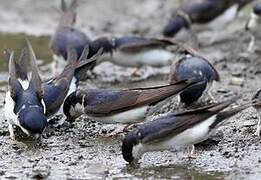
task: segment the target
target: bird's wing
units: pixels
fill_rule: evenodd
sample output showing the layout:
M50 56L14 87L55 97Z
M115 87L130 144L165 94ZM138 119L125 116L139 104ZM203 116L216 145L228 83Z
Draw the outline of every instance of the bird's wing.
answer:
M172 137L202 122L208 118L216 114L224 109L234 102L239 98L237 97L230 99L230 100L215 104L203 107L198 109L187 111L185 111L181 113L174 113L150 122L146 124L140 126L141 131L142 141L144 143L151 143L155 142L160 141L163 139Z
M93 114L97 116L101 116L108 115L128 110L145 105L150 105L167 98L180 92L189 86L199 82L195 81L184 80L171 85L162 86L147 88L134 89L109 91L107 90L95 90L86 92L86 96L84 97L85 105L85 114Z
M121 37L123 38L118 38L114 41L116 41L116 49L127 52L139 51L143 49L152 48L159 48L171 45L175 45L170 41L166 39L155 39L151 38L133 37Z

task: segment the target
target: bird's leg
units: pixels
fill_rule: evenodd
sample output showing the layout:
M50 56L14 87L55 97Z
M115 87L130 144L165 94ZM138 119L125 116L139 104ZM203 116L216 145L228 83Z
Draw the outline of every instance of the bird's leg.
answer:
M217 102L213 95L212 94L210 90L211 85L212 87L212 82L209 82L207 85L207 87L205 91L205 94L210 98L212 102L216 103Z
M261 114L257 109L258 113L257 111L258 117L258 123L256 133L255 131L254 135L259 136L260 136L261 126Z
M248 53L253 53L255 50L255 38L253 34L251 34L250 40L247 50Z
M141 73L141 68L138 68L136 67L133 72L132 72L130 76L132 77L136 77L134 76L139 77L140 77L144 74Z
M105 137L112 137L117 135L122 132L126 131L126 129L131 125L122 125L118 126L115 130L110 133L105 135Z
M194 153L195 153L195 146L193 145L191 145L187 147L187 155L186 155L182 158L189 159L195 159L196 157Z
M13 140L15 140L14 130L12 125L10 122L8 125L8 129L10 134L10 138Z
M218 102L216 100L210 91L208 89L207 93L211 100L215 103Z

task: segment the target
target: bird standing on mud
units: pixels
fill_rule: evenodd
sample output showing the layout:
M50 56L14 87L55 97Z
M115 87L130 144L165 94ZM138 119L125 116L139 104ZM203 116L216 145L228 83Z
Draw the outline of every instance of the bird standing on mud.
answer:
M209 92L209 90L214 80L219 82L220 78L218 72L211 64L208 60L199 55L195 54L188 54L180 59L175 63L173 63L169 76L169 80L170 84L174 83L183 79L191 78L195 78L199 80L205 82L200 84L196 84L186 89L182 92L180 94L180 101L184 104L189 105L196 101L202 96L203 92L209 93L209 94L213 101L214 99L212 96Z
M246 31L250 32L251 34L251 40L248 46L247 51L249 52L253 52L255 49L255 36L260 36L260 32L259 34L260 28L260 24L261 18L260 20L261 12L261 3L257 4L253 7L253 10L250 17L247 22L245 27Z
M177 33L183 28L190 29L191 24L196 23L201 23L199 24L207 23L219 17L223 14L224 14L224 21L232 21L236 15L238 11L239 10L244 6L252 1L253 0L194 0L192 1L188 0L181 4L176 13L164 28L163 32L164 36L168 36L169 37L173 36Z
M61 4L62 14L57 28L49 43L49 47L50 47L54 54L54 70L56 70L59 63L60 63L67 59L67 50L69 46L73 47L76 51L77 55L77 60L80 57L85 47L90 43L90 39L89 38L86 34L79 30L73 27L76 21L76 10L78 1L76 0L72 0L71 4L67 7L67 6L64 0L61 0ZM62 59L64 60L59 60Z
M165 39L157 39L140 37L132 36L124 36L126 37L104 38L100 38L90 43L90 49L96 49L102 47L108 52L110 52L109 56L102 58L101 61L110 61L115 64L126 67L135 67L139 68L143 66L147 66L158 67L166 66L171 64L176 54L166 48L175 45L172 41Z
M146 117L147 112L149 107L169 97L181 92L185 89L193 85L201 82L193 80L183 80L171 85L155 87L134 89L120 90L104 90L94 89L82 91L83 90L76 91L66 98L63 109L64 109L64 113L67 117L68 121L72 121L76 118L84 113L94 120L104 123L114 124L118 123L123 124L132 124L142 122Z
M15 61L13 52L11 52L9 60L9 68L8 91L6 94L4 109L5 117L7 118L9 133L10 131L10 136L14 141L15 137L14 132L13 125L20 127L23 132L29 136L34 136L32 137L36 139L40 138L42 133L47 125L47 119L45 115L46 110L46 106L42 96L44 96L42 87L41 80L38 70L35 57L31 50L29 42L28 43L29 48L22 50L20 58L18 62ZM30 53L30 60L31 58L32 72L30 81L27 74L27 66Z
M99 48L103 48L104 52L103 56L98 60L101 62L108 61L120 66L127 67L133 67L137 69L131 74L133 75L142 67L157 67L157 68L171 65L176 59L178 53L176 49L180 48L190 52L193 51L190 47L177 41L165 39L147 38L135 36L125 36L121 37L116 37L112 38L102 37L95 40L90 43L90 50L93 55Z
M78 85L81 75L77 70L77 69L84 68L89 66L94 62L95 62L100 55L102 50L98 51L96 55L89 59L87 59L88 53L88 47L86 47L83 51L82 55L79 59L78 61L77 56L77 52L73 49L75 48L69 48L68 50L68 54L67 59L68 63L65 67L61 74L58 75L52 78L45 81L44 81L42 85L45 93L43 97L44 101L46 105L46 116L49 117L53 115L58 112L58 111L62 105L66 97L77 89Z
M127 162L131 163L136 162L141 158L144 153L153 151L174 150L178 150L187 146L189 151L188 157L193 157L194 149L194 145L207 139L215 129L221 125L224 120L230 117L247 108L252 106L252 102L227 110L223 110L233 103L239 98L237 97L232 99L200 108L179 113L171 113L167 115L141 125L136 129L128 133L123 141L122 146L122 153L123 157Z

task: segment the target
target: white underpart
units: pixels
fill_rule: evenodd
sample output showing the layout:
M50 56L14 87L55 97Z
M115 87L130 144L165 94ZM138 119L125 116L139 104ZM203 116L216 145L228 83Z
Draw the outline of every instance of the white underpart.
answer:
M10 91L9 90L6 94L5 100L4 111L5 116L9 124L11 124L18 125L19 123L17 118L18 118L16 114L13 111L15 106L15 102L14 101L11 97L10 95Z
M216 18L211 22L209 23L209 27L213 28L214 29L219 29L217 30L223 29L226 25L234 20L237 15L238 10L239 6L240 5L236 4L234 5L229 8L222 14Z
M249 20L247 23L247 26L249 30L252 30L258 27L259 16L252 12Z
M41 103L44 109L44 115L46 112L46 107L45 103L43 99L41 99Z
M76 91L77 90L77 86L76 83L77 79L74 77L73 77L70 84L68 93L67 93L66 97L68 97L71 93Z
M160 67L164 66L171 65L173 61L175 58L175 54L169 51L162 49L155 49L153 50L145 50L135 53L137 52L132 52L128 53L119 51L115 51L110 61L118 65L126 67L140 67L145 66Z
M19 77L18 80L21 85L23 89L23 90L27 90L29 87L29 81L27 80L21 80Z
M21 126L19 121L18 118L18 114L17 116L14 112L15 103L11 97L10 95L10 91L9 90L6 94L5 101L4 110L5 118L7 119L9 132L10 132L10 137L13 139L15 139L15 137L12 125L15 125L21 128L23 132L29 135L29 132ZM26 107L23 104L22 109Z
M186 147L190 145L196 144L203 141L207 139L211 134L209 127L214 123L216 119L216 114L197 125L193 126L193 127L186 130L173 137L166 140L162 139L163 140L156 143L151 142L151 143L146 144L139 144L133 147L133 157L137 159L141 157L143 153L147 152L156 151L170 150L172 149L179 150Z
M73 77L71 82L69 88L68 92L65 98L64 97L64 102L65 100L72 92L76 91L77 88L76 83L76 79L77 78ZM65 114L63 112L63 105L61 105L58 111L56 111L58 112L54 114L59 115L63 114L61 115ZM58 122L59 124L64 122L64 119L63 118Z
M146 117L147 110L148 106L144 106L140 107L123 112L108 116L100 117L88 116L91 118L96 121L103 123L110 124L114 124L118 123L123 124L130 124L142 122Z

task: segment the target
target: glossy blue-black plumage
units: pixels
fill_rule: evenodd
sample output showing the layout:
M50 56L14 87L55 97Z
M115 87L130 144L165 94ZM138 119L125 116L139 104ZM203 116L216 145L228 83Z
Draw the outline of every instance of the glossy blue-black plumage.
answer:
M46 116L49 117L53 115L58 111L60 107L59 104L61 104L63 100L63 99L59 98L63 96L64 96L65 88L66 87L58 86L55 85L51 82L50 84L48 81L43 83L44 94L43 99L45 103L46 107Z
M153 121L148 122L140 126L136 129L128 133L124 139L122 145L122 153L123 157L126 161L130 163L134 160L133 154L133 147L138 144L141 143L142 143L143 139L153 134L160 133L161 133L162 130L165 130L173 126L171 125L175 124L178 119L176 117L176 113L172 113L165 116L159 118Z
M255 5L253 9L253 12L257 15L261 15L261 3L259 3Z
M77 58L79 59L85 47L90 41L88 37L82 32L81 31L71 27L62 27L60 28L59 28L53 37L53 38L51 41L51 47L56 55L61 55L66 61L67 57L67 51L69 46L74 47L77 53Z
M181 102L182 102L188 105L195 101L199 99L207 87L208 83L210 83L214 80L220 81L219 80L219 76L217 72L211 64L206 60L201 57L197 57L195 56L193 57L185 57L180 60L176 63L175 68L173 74L171 74L170 79L171 82L176 81L183 79L185 79L194 78L204 82L205 83L198 84L192 85L194 86L189 87L180 94Z
M21 110L18 117L20 124L23 127L27 130L34 134L41 133L42 133L45 128L47 125L47 119L43 112L43 108L38 106L39 107L33 106L26 108Z
M222 0L203 0L199 1L186 1L179 7L178 12L168 23L164 28L163 33L166 36L173 36L181 29L189 26L189 23L205 23L209 22L214 19L221 14L228 8L233 4L228 1Z
M188 27L188 24L183 17L176 15L178 16L173 17L164 28L163 33L164 36L170 37L174 35L180 31L183 27Z
M32 84L30 82L29 88L27 90L23 90L22 86L17 82L16 88L16 92L15 101L16 101L14 109L14 113L18 113L21 109L24 104L26 108L27 107L31 105L36 106L42 107L42 106L41 102L40 102L38 97Z
M47 125L47 119L44 113L44 108L42 104L41 103L32 83L29 84L29 88L25 90L23 90L22 86L17 81L16 87L16 91L14 113L18 115L18 119L20 123L20 125L31 133L42 133L42 132Z

